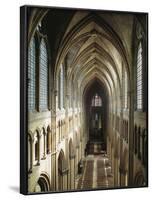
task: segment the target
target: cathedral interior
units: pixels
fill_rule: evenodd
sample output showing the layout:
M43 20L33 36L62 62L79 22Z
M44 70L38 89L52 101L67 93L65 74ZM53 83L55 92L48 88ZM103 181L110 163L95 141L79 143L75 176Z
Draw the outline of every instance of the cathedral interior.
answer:
M69 9L45 8L27 7L28 35L28 130L27 134L28 142L28 193L39 192L69 191L114 188L137 187L144 187L148 185L147 168L147 148L148 144L147 125L148 102L147 85L147 15L144 13L139 13L108 11Z

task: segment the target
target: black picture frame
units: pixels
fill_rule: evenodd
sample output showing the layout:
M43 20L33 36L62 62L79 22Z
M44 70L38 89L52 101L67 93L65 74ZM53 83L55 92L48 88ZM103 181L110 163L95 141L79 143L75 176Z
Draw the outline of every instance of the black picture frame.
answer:
M26 195L53 193L67 192L88 191L92 190L121 189L144 187L148 187L148 132L148 13L146 12L119 11L111 10L96 10L85 8L87 9L75 8L54 7L46 6L38 6L26 5L21 7L20 8L20 193ZM140 19L144 16L146 24L141 24L144 26L145 34L145 52L144 56L146 69L144 73L146 78L144 85L144 94L146 94L145 101L145 107L146 119L145 117L146 123L145 127L146 129L147 145L144 150L147 152L145 172L146 181L144 185L138 186L132 185L125 187L115 187L105 188L79 189L58 191L32 192L28 192L28 142L28 138L27 134L28 130L28 78L28 45L29 47L28 35L30 15L29 9L36 9L47 10L54 10L81 11L85 11L100 12L108 14L108 13L117 14L125 14L138 15ZM134 48L134 46L131 47ZM142 23L142 18L141 21Z

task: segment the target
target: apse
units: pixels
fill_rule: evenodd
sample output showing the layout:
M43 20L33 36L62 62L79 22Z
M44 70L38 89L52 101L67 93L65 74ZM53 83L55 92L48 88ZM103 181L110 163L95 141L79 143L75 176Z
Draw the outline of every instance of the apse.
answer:
M87 128L87 133L88 139L87 137L88 143L98 143L102 144L102 147L100 147L104 150L106 150L107 141L106 143L107 137L108 115L108 98L106 89L102 82L97 79L94 79L86 89L84 93L84 99L85 119L85 124Z

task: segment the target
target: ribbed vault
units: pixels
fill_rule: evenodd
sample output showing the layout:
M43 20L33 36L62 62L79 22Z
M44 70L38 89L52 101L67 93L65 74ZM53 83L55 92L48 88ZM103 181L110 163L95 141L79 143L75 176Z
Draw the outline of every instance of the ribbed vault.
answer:
M88 80L88 77L91 77L90 73L101 75L100 79L106 82L107 87L111 90L111 94L116 92L114 91L120 92L122 75L122 65L124 66L127 72L128 76L128 84L130 77L130 67L131 61L130 57L131 51L131 43L132 35L125 28L125 26L129 26L131 31L133 24L133 15L123 14L123 18L126 19L126 24L121 23L121 18L119 13L115 14L111 18L110 14L91 11L70 11L72 12L64 11L59 11L60 15L58 15L58 11L54 10L54 14L47 10L46 9L44 13L42 9L40 18L31 16L34 24L43 18L46 22L46 30L49 30L49 36L48 41L51 40L53 36L55 40L55 36L51 34L51 28L49 27L49 23L53 22L54 16L58 16L55 22L62 22L62 30L60 31L55 27L57 41L54 48L56 57L55 63L54 74L54 78L57 75L61 64L66 60L67 65L68 79L69 84L72 79L79 82L78 88L86 81L84 79ZM63 16L65 17L63 22ZM130 19L128 22L128 18ZM34 27L33 30L34 33Z
M45 30L48 37L48 42L50 46L51 58L53 60L52 65L53 66L51 70L56 81L54 86L58 91L58 80L57 78L60 70L60 66L64 63L66 66L66 72L67 94L70 94L70 101L74 100L79 108L84 110L83 104L86 97L85 92L96 79L104 89L106 95L109 100L108 109L113 112L122 106L121 101L123 82L122 84L123 69L126 70L128 83L128 92L130 89L130 66L132 62L130 57L131 53L131 48L132 32L128 33L126 26L132 30L133 22L133 16L124 14L120 16L119 13L115 13L111 19L110 14L91 11L60 11L54 10L54 12L47 10L43 13L42 9L39 19L45 26ZM37 19L32 15L33 23L39 23ZM59 30L56 26L55 22L62 24ZM126 24L120 23L122 22L121 17L128 20L123 20ZM53 23L54 25L54 31L49 25ZM69 102L69 106L73 105Z
M122 75L122 65L125 67L129 78L129 66L128 55L127 50L122 42L121 43L120 34L123 38L123 32L119 34L115 32L113 27L109 26L108 24L102 17L91 12L85 12L78 17L76 12L73 16L63 37L60 44L60 47L56 61L55 69L55 73L59 74L58 73L59 68L58 67L65 59L67 62L67 78L69 85L69 89L71 86L71 82L74 84L78 84L77 88L81 88L80 93L80 97L83 93L83 91L86 86L92 79L97 78L103 82L106 89L108 93L111 98L115 99L114 95L117 90L117 96L120 96L121 83ZM120 32L120 26L119 29Z

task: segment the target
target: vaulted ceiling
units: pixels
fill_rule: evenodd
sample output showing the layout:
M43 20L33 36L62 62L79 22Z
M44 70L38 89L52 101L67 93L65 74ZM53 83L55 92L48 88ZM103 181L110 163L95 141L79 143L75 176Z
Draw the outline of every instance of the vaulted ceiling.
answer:
M56 61L56 70L65 59L67 63L68 79L70 84L72 80L73 82L78 82L78 88L82 88L82 92L88 84L92 79L99 79L105 87L109 93L109 95L113 93L121 87L122 67L124 65L129 76L129 68L131 61L131 43L132 39L133 19L133 15L127 14L116 14L97 12L81 11L77 11L73 16L70 21L61 40Z
M119 95L122 82L122 67L124 67L128 75L128 80L130 76L130 69L132 65L132 49L133 29L135 14L115 12L95 11L84 10L48 9L42 18L42 23L46 33L47 33L51 52L51 57L54 63L54 74L58 73L61 63L66 62L68 83L71 84L71 82L76 83L78 88L81 88L81 92L82 94L92 80L98 79L106 89L109 95L113 95L117 92Z

